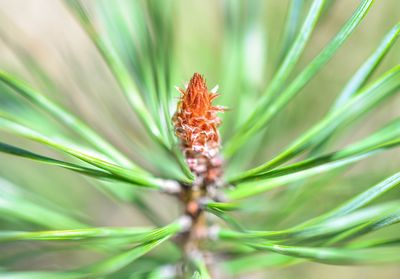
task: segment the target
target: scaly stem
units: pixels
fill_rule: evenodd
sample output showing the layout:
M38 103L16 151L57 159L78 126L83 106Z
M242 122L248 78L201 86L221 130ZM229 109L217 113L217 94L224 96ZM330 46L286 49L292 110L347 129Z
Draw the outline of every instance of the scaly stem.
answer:
M217 128L221 122L216 112L223 112L224 108L217 106L212 106L212 101L219 95L214 92L209 92L204 79L201 75L195 73L189 83L185 90L179 89L182 95L172 120L174 125L176 135L180 140L180 146L190 170L195 176L195 182L191 185L182 185L182 191L179 197L184 206L185 214L191 217L192 223L190 230L183 234L179 242L181 246L184 257L184 265L186 269L193 258L199 255L205 260L209 257L202 249L202 241L208 233L208 225L204 211L201 205L201 201L208 198L213 198L213 195L221 184L222 168L222 158L219 153L220 145L220 138Z

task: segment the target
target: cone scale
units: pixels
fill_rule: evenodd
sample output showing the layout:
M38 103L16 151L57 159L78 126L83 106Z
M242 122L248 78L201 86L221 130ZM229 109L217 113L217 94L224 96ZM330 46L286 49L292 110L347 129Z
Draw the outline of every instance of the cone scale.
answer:
M172 120L175 128L175 133L180 141L180 145L190 169L196 176L196 184L201 187L213 184L217 184L222 174L222 160L219 154L220 146L220 136L217 128L222 122L216 113L225 111L223 107L212 105L213 100L218 97L217 93L209 91L204 78L199 74L195 72L189 83L185 90L179 88L181 95L177 108Z

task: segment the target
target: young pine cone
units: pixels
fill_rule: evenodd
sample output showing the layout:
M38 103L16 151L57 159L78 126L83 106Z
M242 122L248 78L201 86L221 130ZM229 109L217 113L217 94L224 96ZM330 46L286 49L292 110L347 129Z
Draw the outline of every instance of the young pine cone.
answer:
M176 136L180 139L180 143L188 164L192 172L206 185L217 182L222 174L222 159L219 154L220 144L220 137L217 128L220 125L221 121L217 114L219 112L223 112L224 108L220 106L213 106L212 101L219 95L214 92L209 92L204 78L199 74L195 72L189 83L185 91L179 88L181 95L176 111L172 119L175 129Z

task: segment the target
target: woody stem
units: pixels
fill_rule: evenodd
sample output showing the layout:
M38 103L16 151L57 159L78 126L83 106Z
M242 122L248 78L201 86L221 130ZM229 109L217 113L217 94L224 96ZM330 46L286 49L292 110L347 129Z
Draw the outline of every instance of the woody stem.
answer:
M200 257L207 258L202 246L203 239L207 236L208 230L208 225L206 219L205 213L201 206L200 202L203 198L207 196L207 187L189 186L191 187L185 187L180 198L184 205L185 209L185 214L191 217L192 221L191 228L185 233L182 236L180 244L182 251L184 259L184 264L187 268L193 260L193 257L202 256Z

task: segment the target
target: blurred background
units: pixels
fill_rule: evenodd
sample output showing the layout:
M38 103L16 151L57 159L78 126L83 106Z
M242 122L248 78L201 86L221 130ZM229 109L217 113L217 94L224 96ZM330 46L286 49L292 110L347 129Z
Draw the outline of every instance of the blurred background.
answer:
M47 0L0 0L0 67L23 77L41 91L80 116L136 162L152 171L162 173L160 169L153 166L157 154L113 78L95 47L72 15L61 1ZM230 1L208 0L174 0L169 6L172 48L167 50L173 56L170 94L179 97L172 85L183 86L195 71L205 75L210 88L219 83L220 103L229 107L222 129L224 139L230 138L232 129L241 123L233 123L229 115L239 113L244 116L248 115L282 59L282 50L286 48L290 38L283 37L291 1L261 0L241 1L241 5L233 5L228 17ZM375 3L365 19L332 59L273 122L269 130L247 146L258 145L257 152L245 160L232 161L231 172L264 162L319 120L328 110L346 82L378 45L384 36L400 19L400 2L396 0L380 0ZM40 164L0 153L0 176L28 191L31 198L37 201L39 195L65 211L74 212L95 226L133 226L150 225L149 220L126 201L122 203L97 186L94 181L55 167ZM400 151L392 150L364 160L338 176L333 175L321 177L310 183L325 185L316 193L308 196L309 202L282 221L279 213L283 207L297 201L279 190L257 199L264 208L244 224L255 229L254 222L264 228L283 228L315 215L363 190L398 170ZM400 278L400 266L386 266L345 267L308 263L284 268L274 268L240 278ZM45 253L36 257L19 258L15 255L27 249L37 249L37 244L0 245L0 262L16 269L50 269L69 268L85 262L90 262L98 256L64 249L63 253ZM295 72L299 72L327 43L351 15L360 1L354 0L334 0L320 20ZM400 97L396 96L383 104L339 138L332 149L339 147L364 137L400 115ZM29 124L42 130L60 129L55 122L36 112L26 103L4 89L0 94L0 107L27 120ZM144 196L166 223L179 215L180 209L175 200L151 193ZM112 30L107 30L107 1L84 1L100 30L112 38ZM51 150L0 131L2 141L57 158L63 158ZM400 47L397 43L390 52L371 80L400 62ZM242 41L239 68L232 61L229 39L237 35ZM0 220L0 228L24 229L24 225L5 218ZM136 22L134 17L142 11L131 12L120 16ZM383 232L389 234L400 233L397 225ZM297 15L303 19L311 1L304 1L304 13ZM2 181L0 192L7 194L6 182ZM225 27L230 24L234 33L227 34ZM14 254L14 260L6 264L6 258ZM132 33L133 43L141 38ZM399 190L389 193L400 198ZM243 96L240 103L235 101L238 95ZM73 138L75 133L62 131Z

